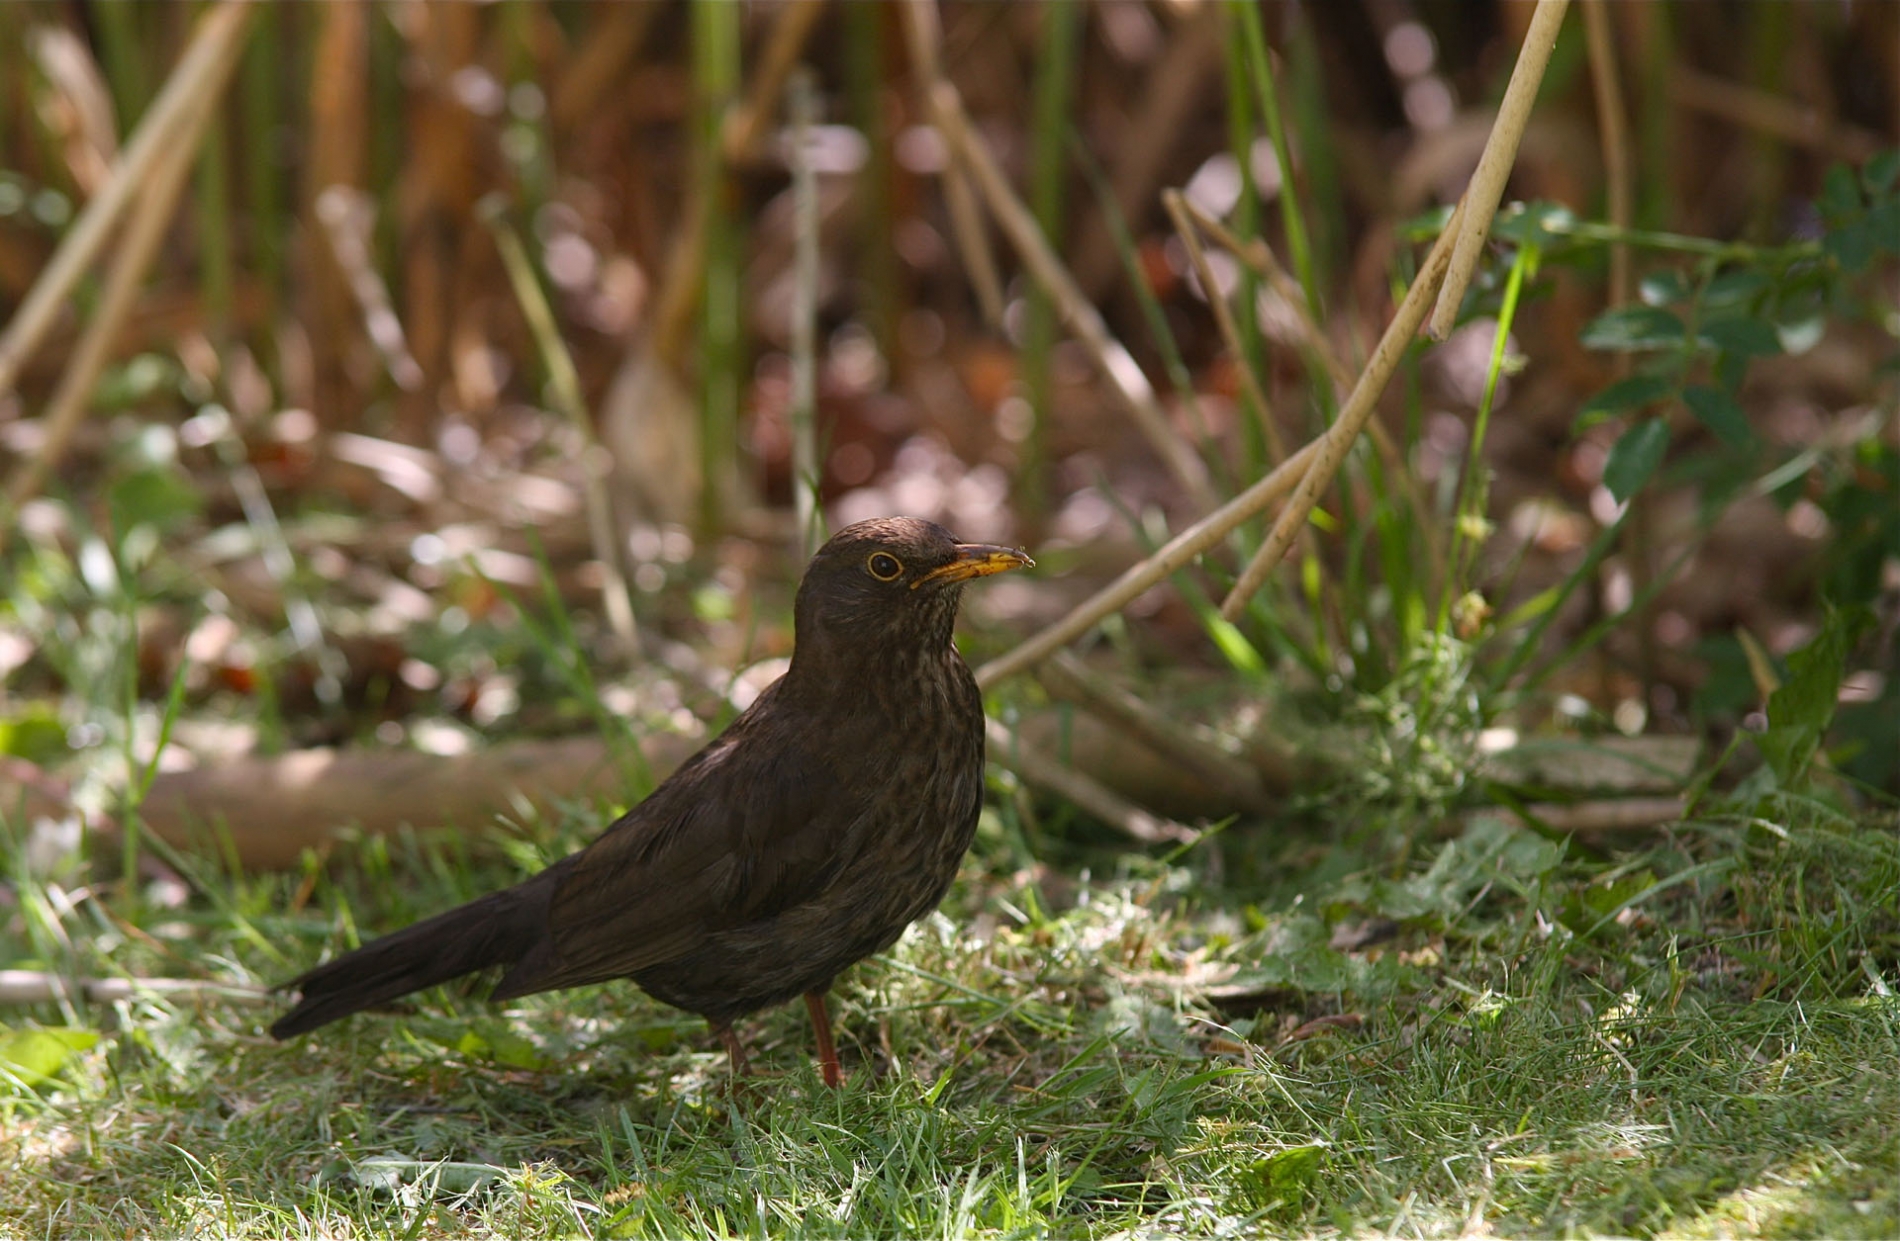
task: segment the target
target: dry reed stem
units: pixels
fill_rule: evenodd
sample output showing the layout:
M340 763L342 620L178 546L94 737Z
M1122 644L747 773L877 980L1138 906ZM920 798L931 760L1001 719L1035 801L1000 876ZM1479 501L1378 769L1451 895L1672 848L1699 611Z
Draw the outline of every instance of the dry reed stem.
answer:
M1429 335L1441 342L1450 335L1465 294L1475 274L1490 227L1507 182L1554 46L1569 0L1540 0L1529 22L1524 42L1480 161L1463 197L1462 219L1449 267L1430 321Z
M1319 450L1319 440L1300 449L1252 486L1172 539L1051 625L976 669L977 682L986 689L1003 679L1036 665L1223 540L1229 532L1293 489Z
M791 159L794 197L794 288L790 349L792 363L790 413L793 500L795 517L793 550L799 564L809 559L818 545L821 476L818 458L816 425L817 327L819 303L821 225L818 180L811 151L811 134L819 115L818 90L814 74L802 65L789 81L788 105L793 127Z
M37 453L17 465L5 491L5 508L15 510L40 490L87 410L93 389L166 232L188 171L196 158L198 143L242 49L241 35L250 9L225 7L212 15L234 14L219 30L233 33L210 44L214 54L206 65L192 67L185 107L168 133L172 140L146 168L138 202L109 265L96 311L71 353L64 373L40 420L43 430ZM0 548L4 548L13 526L0 524ZM128 158L115 175L115 186L132 163ZM182 60L174 83L188 66Z
M1029 746L998 721L986 718L989 760L1018 775L1022 779L1065 798L1097 818L1143 844L1186 843L1198 839L1199 834L1187 826L1144 811L1091 778L1061 764Z
M1003 285L982 224L981 213L964 171L953 161L947 161L941 175L953 233L969 280L985 320L992 328L1002 326L1004 303ZM941 23L935 0L907 0L900 10L913 71L926 108L940 134L944 123L937 112L933 86L944 78L940 59Z
M25 361L40 344L69 293L102 248L135 196L146 211L151 209L158 165L182 146L194 149L205 120L197 110L221 92L254 11L251 0L225 0L201 19L192 40L164 86L145 113L101 192L90 201L20 306L0 340L0 392L11 390Z
M424 371L414 355L381 273L377 270L371 251L375 209L373 198L365 192L350 185L332 184L318 194L314 212L330 245L331 252L361 315L364 332L382 359L389 378L404 392L418 392L425 383Z
M1314 443L1318 451L1259 552L1246 567L1221 606L1221 615L1230 621L1236 619L1293 542L1319 498L1337 472L1424 319L1432 296L1441 288L1466 206L1460 206L1439 238L1380 339L1333 425Z
M1113 338L1099 312L1085 297L1044 236L1028 208L1019 200L986 144L974 133L954 86L941 81L932 88L933 111L956 159L969 173L987 206L1032 276L1050 297L1068 330L1082 343L1166 468L1201 510L1212 509L1215 499L1204 464L1190 445L1173 430L1151 384L1125 346Z

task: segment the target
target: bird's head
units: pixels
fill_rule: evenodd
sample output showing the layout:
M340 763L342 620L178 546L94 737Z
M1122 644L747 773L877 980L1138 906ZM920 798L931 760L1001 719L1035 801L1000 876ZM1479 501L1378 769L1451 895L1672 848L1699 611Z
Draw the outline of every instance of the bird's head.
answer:
M910 654L940 650L949 643L964 583L976 578L1034 564L1023 551L996 545L962 543L938 524L905 516L860 521L837 532L815 554L800 586L795 607L796 652L811 651Z

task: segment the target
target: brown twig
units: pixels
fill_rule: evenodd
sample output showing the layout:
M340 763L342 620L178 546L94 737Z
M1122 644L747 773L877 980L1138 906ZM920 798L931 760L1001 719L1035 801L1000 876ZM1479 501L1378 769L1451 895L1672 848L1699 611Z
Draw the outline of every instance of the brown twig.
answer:
M1441 341L1450 335L1466 291L1476 271L1486 239L1522 139L1569 0L1540 0L1529 22L1519 56L1480 161L1465 193L1455 246L1430 324L1430 336Z
M1668 92L1674 101L1686 107L1780 139L1788 143L1858 162L1878 152L1885 145L1879 135L1853 125L1832 121L1819 110L1675 64L1668 75Z
M968 171L991 213L1037 283L1047 292L1066 326L1086 348L1109 384L1175 480L1204 511L1212 507L1214 498L1205 466L1192 447L1173 430L1148 379L1125 346L1112 337L1098 310L1085 297L1048 242L1028 208L1018 199L992 153L974 132L953 85L940 81L932 90L934 113L958 163Z
M129 205L137 199L147 214L151 212L159 167L181 149L194 150L209 112L209 102L222 92L254 10L250 0L225 0L202 17L191 43L143 118L101 193L90 202L16 312L0 340L0 393L12 389L22 365L42 340L68 294L93 261Z
M1220 613L1230 621L1238 617L1249 599L1287 551L1324 489L1330 484L1425 317L1429 302L1444 278L1464 207L1460 207L1449 221L1387 327L1333 425L1311 446L1318 449L1288 504L1283 509L1265 544L1245 569L1222 604Z

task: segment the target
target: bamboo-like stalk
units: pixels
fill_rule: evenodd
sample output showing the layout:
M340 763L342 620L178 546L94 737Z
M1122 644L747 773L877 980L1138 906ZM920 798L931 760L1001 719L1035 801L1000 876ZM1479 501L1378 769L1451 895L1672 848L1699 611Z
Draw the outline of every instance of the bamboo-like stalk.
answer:
M1538 7L1532 15L1519 56L1480 161L1465 194L1456 244L1437 304L1432 313L1429 331L1433 339L1444 340L1450 335L1465 294L1475 274L1485 240L1502 195L1570 0L1538 0Z
M1378 343L1333 425L1315 442L1318 451L1261 549L1246 567L1221 606L1221 615L1230 621L1238 617L1253 594L1290 547L1325 487L1329 485L1425 318L1431 297L1439 290L1447 270L1460 218L1466 209L1461 205L1436 243Z
M97 255L134 198L146 213L151 209L158 165L179 148L193 149L209 112L198 109L221 92L254 11L253 0L224 0L201 19L192 41L122 153L105 188L92 199L0 336L0 393L13 388L21 368L56 319L60 306Z

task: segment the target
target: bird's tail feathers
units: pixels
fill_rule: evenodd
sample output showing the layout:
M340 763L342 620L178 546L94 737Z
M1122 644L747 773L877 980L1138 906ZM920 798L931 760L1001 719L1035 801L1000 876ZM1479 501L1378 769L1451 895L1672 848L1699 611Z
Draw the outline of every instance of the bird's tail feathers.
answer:
M301 993L297 1004L269 1028L273 1038L286 1039L407 994L494 965L511 963L525 953L540 936L543 919L536 919L534 894L525 885L486 896L381 938L323 964L288 985Z

